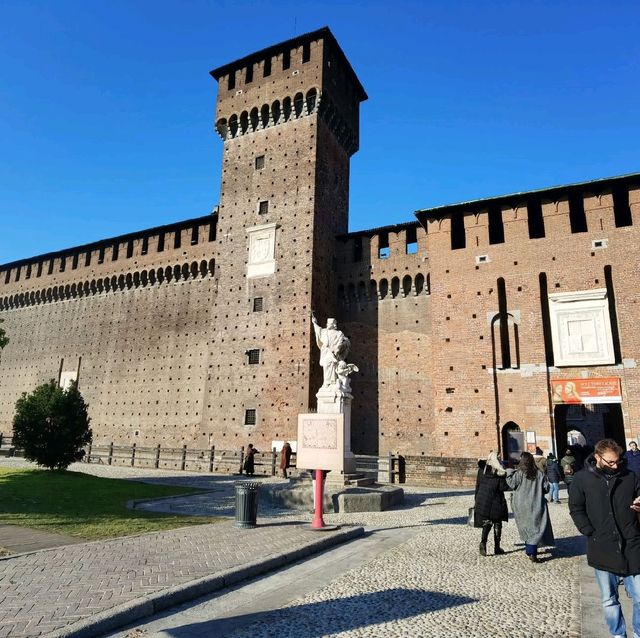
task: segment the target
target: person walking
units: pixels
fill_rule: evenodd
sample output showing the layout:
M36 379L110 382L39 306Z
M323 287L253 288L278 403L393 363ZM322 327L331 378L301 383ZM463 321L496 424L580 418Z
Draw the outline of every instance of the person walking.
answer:
M553 453L549 453L547 458L546 475L549 482L549 491L550 501L556 503L560 503L559 492L561 473L560 467Z
M560 464L565 483L568 489L569 488L576 470L576 460L571 450L567 449L564 455L560 460Z
M251 444L249 444L245 453L244 470L247 476L253 476L255 469L255 455L259 451Z
M587 537L587 562L595 570L595 577L600 590L605 622L611 636L622 638L628 635L618 596L619 583L622 578L627 592L633 601L633 638L640 638L640 527L637 514L640 510L640 479L632 472L628 471L622 458L623 449L613 439L603 439L596 444L594 451L586 460L584 469L576 473L569 491L569 512L579 532Z
M505 479L506 471L502 466L496 452L491 451L485 462L480 464L476 480L474 514L476 518L482 521L482 532L479 550L481 556L487 556L487 543L491 529L493 526L494 544L494 555L504 554L504 550L500 547L502 528L502 523L508 521L508 511L504 492L509 489Z
M292 453L292 449L289 442L285 442L281 451L280 466L283 478L288 478L287 470L290 466L290 461Z
M629 442L629 449L624 455L624 460L626 461L626 465L627 469L635 474L635 475L640 476L640 450L638 450L638 444L634 441Z
M548 489L548 481L546 477L536 466L533 455L528 452L523 452L516 471L506 478L506 482L514 491L512 504L514 516L520 537L525 544L525 553L530 560L535 563L539 562L537 551L539 545L554 545L553 531L548 513L547 501L544 496Z

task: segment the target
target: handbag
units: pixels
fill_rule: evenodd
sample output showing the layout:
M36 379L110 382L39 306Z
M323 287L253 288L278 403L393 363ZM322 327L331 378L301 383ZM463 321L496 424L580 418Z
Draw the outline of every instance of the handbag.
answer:
M483 522L480 517L476 516L474 507L469 507L468 512L467 525L474 528L479 528L483 527Z

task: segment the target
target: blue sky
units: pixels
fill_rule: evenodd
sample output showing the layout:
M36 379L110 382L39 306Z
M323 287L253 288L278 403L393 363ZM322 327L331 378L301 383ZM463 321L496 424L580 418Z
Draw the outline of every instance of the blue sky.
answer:
M0 10L0 263L208 213L219 200L222 143L213 131L216 86L208 71L254 51L325 25L332 29L369 95L361 110L361 149L352 159L350 230L408 221L419 208L639 171L640 2L541 1L305 2L135 1L2 0Z

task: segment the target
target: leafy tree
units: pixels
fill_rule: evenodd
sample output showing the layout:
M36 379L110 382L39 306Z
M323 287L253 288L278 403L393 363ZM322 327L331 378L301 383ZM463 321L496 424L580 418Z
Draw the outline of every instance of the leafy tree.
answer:
M30 394L23 393L22 397L16 402L16 412L13 423L13 444L17 447L24 449L25 458L50 469L66 469L72 462L81 460L85 453L82 447L92 442L92 432L89 426L88 407L77 388L77 384L72 384L67 390L63 390L53 381L39 386Z
M6 333L4 329L0 328L0 350L1 350L9 343L9 339L6 335ZM0 323L1 323L5 322L3 321L5 320L0 318Z

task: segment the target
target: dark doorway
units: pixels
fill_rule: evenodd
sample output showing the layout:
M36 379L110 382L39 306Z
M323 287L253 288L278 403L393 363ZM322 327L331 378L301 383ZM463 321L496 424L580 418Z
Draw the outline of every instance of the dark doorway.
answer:
M524 434L520 429L519 425L511 421L505 424L502 429L502 458L511 464L519 461L521 455L524 450Z
M626 442L624 432L623 416L622 413L621 404L617 403L613 404L607 404L608 411L603 414L604 428L604 437L613 439L624 449L626 449Z
M621 404L617 403L610 404L586 404L558 405L554 406L555 438L556 451L561 455L567 446L579 444L571 433L579 432L583 436L587 446L593 446L600 440L604 438L611 438L626 449L626 443L624 433L624 427Z

